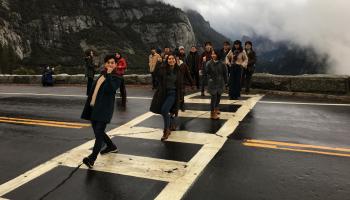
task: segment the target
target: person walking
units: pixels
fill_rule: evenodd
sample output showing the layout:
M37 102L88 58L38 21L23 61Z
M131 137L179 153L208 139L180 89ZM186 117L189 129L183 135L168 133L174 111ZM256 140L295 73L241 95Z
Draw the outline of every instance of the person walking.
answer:
M86 95L88 96L90 92L92 85L92 84L94 80L94 76L96 72L96 66L94 62L94 52L91 50L86 52L86 55L84 59L85 63L85 76L87 79L87 84Z
M151 73L152 79L152 90L156 89L158 84L158 83L155 76L154 71L156 66L158 62L162 62L162 57L156 52L156 48L151 48L151 54L149 56L149 72Z
M211 111L211 119L215 120L219 119L219 115L220 113L219 109L219 105L221 98L222 93L224 92L225 86L227 82L227 69L223 61L221 60L219 52L218 52L214 50L212 52L211 59L206 65L206 69L208 80L208 86L207 90L211 97L210 109Z
M82 119L90 120L94 132L95 138L95 143L91 154L83 159L83 163L89 168L92 168L99 153L103 155L104 154L112 152L117 152L118 150L116 146L105 132L106 126L110 122L113 115L115 99L115 95L116 91L119 87L122 81L122 77L117 74L117 67L115 55L109 55L104 58L104 67L100 75L97 80L93 82L92 88L86 101L84 109L81 116ZM101 151L103 143L107 145L105 149Z
M191 76L194 80L196 86L198 91L200 89L199 84L199 72L201 60L201 58L197 50L196 46L192 46L189 53L186 58L186 63L189 67L191 74Z
M120 95L122 99L122 104L121 104L125 109L126 105L127 95L125 82L124 75L127 68L127 62L125 58L121 55L122 54L118 52L115 54L117 65L116 72L118 76L122 77L122 80L120 86Z
M182 60L184 63L186 59L186 52L184 46L179 46L179 51L177 55L181 61Z
M236 100L240 97L241 83L242 73L242 69L246 68L248 63L248 57L247 57L245 52L243 49L241 41L237 40L236 40L232 48L226 57L225 62L229 67L230 74L229 79L229 94L230 100Z
M243 70L242 83L243 84L245 88L245 92L248 93L250 92L251 82L252 77L255 70L256 56L256 54L254 50L253 49L253 45L251 41L246 41L245 44L245 51L247 55L248 59L248 61L247 68L246 68Z
M170 54L167 58L166 62L156 67L156 76L159 81L159 85L153 97L150 108L150 111L157 114L161 114L163 118L164 126L163 135L161 141L167 140L171 133L172 130L173 132L176 128L176 117L178 114L179 107L181 100L182 91L183 85L183 77L179 67L176 62L176 59L174 55Z
M212 43L210 42L206 42L205 45L205 50L202 54L201 57L201 61L199 73L201 77L201 96L205 96L204 92L205 88L205 86L207 83L207 76L205 70L206 63L211 60L211 53L213 49Z

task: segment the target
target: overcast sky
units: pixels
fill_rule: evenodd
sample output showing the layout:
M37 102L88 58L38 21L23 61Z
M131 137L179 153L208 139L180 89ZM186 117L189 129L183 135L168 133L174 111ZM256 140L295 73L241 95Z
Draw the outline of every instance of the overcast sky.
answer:
M330 55L330 73L343 74L350 75L350 0L163 0L163 1L183 9L192 9L197 11L203 15L205 19L209 21L212 27L229 37L234 39L242 35L246 35L250 36L254 33L267 37L274 41L291 41L298 45L312 47L320 54L326 53Z

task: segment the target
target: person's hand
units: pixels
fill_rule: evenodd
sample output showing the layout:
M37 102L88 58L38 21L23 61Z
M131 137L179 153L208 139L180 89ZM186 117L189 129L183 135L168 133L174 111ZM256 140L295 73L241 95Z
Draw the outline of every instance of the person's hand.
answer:
M206 62L206 57L203 57L203 62Z
M203 75L203 71L201 70L199 70L199 75Z

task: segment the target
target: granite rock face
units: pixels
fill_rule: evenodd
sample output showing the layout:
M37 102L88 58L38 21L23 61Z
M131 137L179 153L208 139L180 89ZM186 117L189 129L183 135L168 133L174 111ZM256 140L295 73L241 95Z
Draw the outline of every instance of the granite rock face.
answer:
M167 45L174 47L182 45L187 48L196 43L194 31L186 14L181 10L157 1L143 0L134 1L124 0L79 0L75 1L67 0L28 0L24 1L16 0L0 0L0 48L10 47L24 65L40 65L47 64L56 65L75 66L83 64L82 57L85 50L92 49L99 53L100 62L105 54L120 51L128 57L129 64L136 66L147 65L147 57L150 46L163 47Z

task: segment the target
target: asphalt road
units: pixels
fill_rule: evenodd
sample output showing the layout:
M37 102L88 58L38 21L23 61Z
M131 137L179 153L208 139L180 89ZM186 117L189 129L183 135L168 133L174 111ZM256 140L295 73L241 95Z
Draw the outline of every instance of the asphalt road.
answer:
M316 99L299 99L265 95L244 118L230 135L222 147L190 184L189 188L184 191L183 199L337 199L341 200L350 198L350 106ZM0 191L26 172L68 151L93 139L93 133L87 121L79 119L85 99L83 86L43 88L38 86L18 86L0 85L0 185ZM133 169L132 159L137 159L137 166L133 172L126 172L121 169L121 173L99 170L88 170L64 165L56 167L28 182L12 188L6 193L0 196L6 199L153 199L168 188L169 182L183 175L168 171L170 178L154 178L150 175L142 175L135 172L144 165L170 160L172 164L190 163L191 159L204 147L199 143L195 144L175 140L163 143L156 139L118 136L113 138L118 146L122 155L132 155L130 167L127 163L125 167ZM128 87L128 101L126 110L117 107L108 130L112 130L148 112L152 91L147 87ZM179 119L179 134L188 134L187 131L199 138L203 136L211 138L228 121L224 119L214 122L203 117L189 117L184 116ZM147 133L148 129L161 129L162 122L160 116L152 116L135 126ZM206 103L194 103L187 104L187 109L197 111L207 111ZM224 112L235 113L240 106L232 105L223 107ZM197 96L192 99L202 99Z

